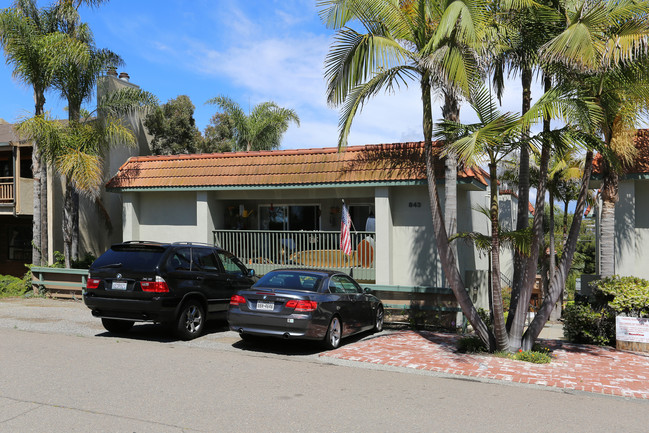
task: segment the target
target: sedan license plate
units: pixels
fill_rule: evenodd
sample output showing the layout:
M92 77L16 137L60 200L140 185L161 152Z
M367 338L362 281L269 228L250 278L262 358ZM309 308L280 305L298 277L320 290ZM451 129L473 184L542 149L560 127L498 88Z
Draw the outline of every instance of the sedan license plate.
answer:
M113 281L111 287L114 290L126 290L127 288L127 282L115 281Z
M274 309L274 302L262 301L257 301L256 306L256 310L273 311Z

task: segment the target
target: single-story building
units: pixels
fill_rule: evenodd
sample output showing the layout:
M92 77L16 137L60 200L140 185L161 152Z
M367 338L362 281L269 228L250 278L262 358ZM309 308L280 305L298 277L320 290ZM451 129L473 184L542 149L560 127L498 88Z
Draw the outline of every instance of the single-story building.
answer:
M259 273L281 266L312 266L344 269L360 280L385 285L423 286L444 287L444 281L433 235L422 142L350 146L340 153L337 148L242 152L214 154L131 157L107 184L107 190L121 194L123 205L123 240L187 241L216 244L230 250ZM488 234L489 220L478 209L489 205L488 175L481 168L464 168L458 171L458 232L479 231ZM457 241L460 270L468 287L486 287L489 266L487 255L462 241ZM345 256L339 249L342 202L348 207L352 222L352 256ZM485 308L483 291L474 299ZM438 182L443 185L443 170L440 164Z

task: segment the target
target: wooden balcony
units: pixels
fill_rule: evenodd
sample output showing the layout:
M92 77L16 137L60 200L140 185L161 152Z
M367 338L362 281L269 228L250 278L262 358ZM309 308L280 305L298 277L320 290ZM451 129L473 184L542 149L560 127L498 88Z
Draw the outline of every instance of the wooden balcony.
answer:
M0 177L0 204L12 204L14 201L14 186L13 177Z

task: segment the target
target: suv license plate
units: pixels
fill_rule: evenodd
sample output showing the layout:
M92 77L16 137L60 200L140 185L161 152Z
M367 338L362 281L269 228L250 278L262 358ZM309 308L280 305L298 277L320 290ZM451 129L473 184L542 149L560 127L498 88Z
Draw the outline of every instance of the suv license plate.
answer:
M257 301L256 305L256 309L258 310L273 311L274 309L274 302L261 301Z
M113 281L111 287L114 290L126 290L127 288L127 282Z

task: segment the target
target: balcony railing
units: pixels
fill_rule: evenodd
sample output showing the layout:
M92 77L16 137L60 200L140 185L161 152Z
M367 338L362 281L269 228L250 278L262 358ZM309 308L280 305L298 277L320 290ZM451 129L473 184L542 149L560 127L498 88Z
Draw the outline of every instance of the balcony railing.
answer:
M12 177L0 177L0 203L13 203L14 199L14 185Z
M351 232L352 255L346 255L340 249L340 233L336 231L272 231L250 230L214 230L214 244L233 253L243 261L249 269L254 269L257 274L263 274L273 269L291 267L302 267L339 270L352 274L355 279L367 282L375 281L375 253L374 232Z

